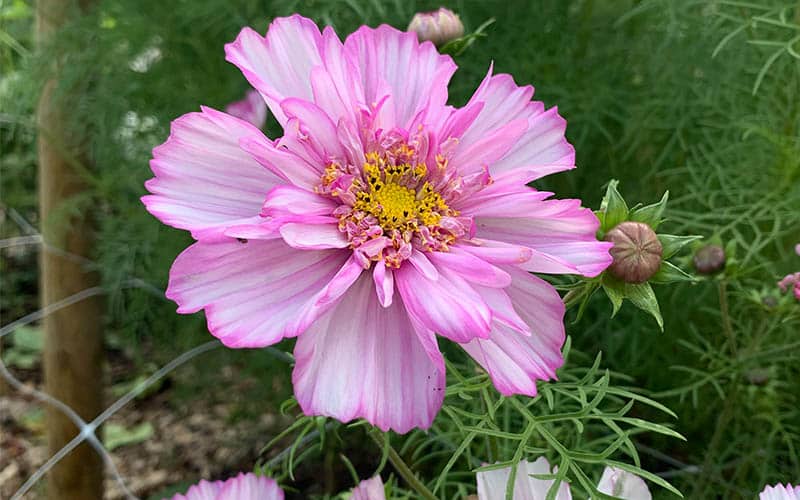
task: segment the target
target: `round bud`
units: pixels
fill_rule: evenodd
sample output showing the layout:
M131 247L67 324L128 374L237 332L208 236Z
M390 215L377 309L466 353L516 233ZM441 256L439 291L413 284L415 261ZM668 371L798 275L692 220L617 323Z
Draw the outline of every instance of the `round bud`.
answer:
M619 224L607 232L604 239L615 244L610 251L613 261L608 270L614 276L627 283L644 283L655 274L660 267L663 248L656 234L650 226L640 222L627 221Z
M464 27L458 15L451 11L445 8L440 8L439 10L430 12L417 13L412 19L407 29L407 31L416 33L421 42L430 41L437 46L443 45L450 41L461 37L464 33Z
M760 386L766 385L770 379L770 374L769 370L762 368L755 368L746 372L746 377L749 383L753 385Z
M722 247L718 245L707 245L696 252L693 259L694 267L699 274L706 275L710 275L722 270L725 266L726 260L725 253Z

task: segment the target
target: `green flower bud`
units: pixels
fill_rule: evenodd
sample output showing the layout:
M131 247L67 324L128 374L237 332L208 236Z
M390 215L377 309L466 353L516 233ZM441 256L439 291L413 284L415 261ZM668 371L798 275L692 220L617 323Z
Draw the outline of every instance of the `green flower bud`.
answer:
M406 31L417 33L420 42L430 41L437 46L441 46L464 35L464 27L458 15L451 11L445 8L440 8L438 11L418 13L413 17Z
M696 252L693 259L694 267L699 274L706 275L711 275L721 270L725 267L726 259L725 253L722 247L718 245L707 245Z
M663 251L662 245L653 229L646 223L626 221L619 224L607 232L604 239L615 244L610 251L613 261L608 270L615 277L627 283L644 283L656 273L660 268Z

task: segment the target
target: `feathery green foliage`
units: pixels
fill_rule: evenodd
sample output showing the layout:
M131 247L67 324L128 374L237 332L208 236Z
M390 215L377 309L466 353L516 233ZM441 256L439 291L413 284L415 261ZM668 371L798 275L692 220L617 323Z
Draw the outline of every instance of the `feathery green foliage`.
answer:
M751 498L766 485L800 478L800 307L790 296L781 296L774 284L783 274L800 270L800 258L791 250L800 239L800 8L796 1L674 0L441 1L460 14L470 32L493 17L496 21L456 61L461 68L451 84L451 102L462 104L494 61L495 72L510 72L519 84L534 83L537 99L556 106L569 123L567 135L576 148L578 169L537 182L537 187L580 198L597 209L605 182L619 178L629 202L650 202L670 190L663 231L676 235L700 235L727 248L728 266L718 275L655 289L664 321L663 334L645 313L626 307L612 320L608 301L597 293L569 329L574 349L556 384L542 384L537 399L502 398L453 353L447 403L431 432L390 437L393 445L439 498L458 498L474 490L474 470L485 463L509 463L543 454L559 467L558 477L588 495L605 459L626 462L649 472L655 498L675 498L664 481L668 481L688 498ZM162 295L171 261L189 242L188 234L165 227L147 214L140 203L150 150L168 137L170 120L203 104L218 108L241 97L248 86L236 68L225 62L222 47L246 24L263 31L272 17L297 11L345 34L363 23L374 25L384 22L403 28L415 11L439 7L433 2L363 0L213 1L100 0L94 12L59 36L60 49L69 52L58 94L83 96L70 104L70 131L85 141L91 153L91 196L77 200L71 209L95 211L100 227L94 256L109 297L108 325L114 336L134 348L146 339L164 359L208 337L202 316L180 317ZM49 69L48 52L33 54L31 2L0 0L0 117L2 238L25 235L18 218L37 224L35 201L34 101ZM3 253L0 310L4 324L33 309L36 296L35 253ZM317 419L301 419L291 430L300 438L319 431L270 468L286 472L305 459L340 461L337 447L317 440L316 436L354 435L363 429L331 428ZM234 351L220 357L219 363L236 362L256 366L264 378L287 375L285 364ZM686 251L673 259L678 267L691 272L691 256ZM373 471L345 452L363 477ZM277 405L281 397L265 397L264 410ZM273 120L266 127L271 138L280 132ZM374 450L366 456L386 463L376 445ZM666 407L678 416L664 424ZM393 489L399 496L406 483L399 479ZM605 370L592 362L601 351Z

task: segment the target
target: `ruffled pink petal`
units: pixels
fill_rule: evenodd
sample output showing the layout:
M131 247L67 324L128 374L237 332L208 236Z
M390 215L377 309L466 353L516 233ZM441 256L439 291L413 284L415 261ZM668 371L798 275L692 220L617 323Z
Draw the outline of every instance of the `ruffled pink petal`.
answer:
M323 65L314 67L311 73L311 83L314 100L320 108L324 109L335 121L339 118L345 118L349 121L355 121L358 111L366 108L366 102L357 64L353 58L345 55L342 43L331 27L326 27L323 31L323 40L320 48Z
M374 264L373 276L377 296L380 303L383 307L388 307L393 303L394 285L393 270L387 270L384 260L379 260Z
M545 273L574 273L589 276L596 276L610 265L612 259L608 251L613 244L597 241L595 235L600 223L591 210L580 207L580 200L542 200L539 192L530 189L529 193L509 194L509 201L502 204L487 204L486 208L475 206L464 213L475 217L477 237L528 247L534 251L533 257L523 265L526 270Z
M247 240L254 239L258 240L275 239L280 238L279 228L282 222L271 219L267 219L259 216L226 228L223 232L223 235L229 238L235 238L241 240Z
M415 120L421 113L433 114L443 112L447 99L447 84L457 67L449 56L441 55L430 42L420 44L416 36L385 25L374 29L364 26L346 38L344 45L345 54L358 65L361 78L361 84L367 104L379 103L386 95L392 96L387 105L393 107L390 111L395 123L391 125L411 130Z
M478 338L461 345L488 373L499 392L505 395L520 394L534 396L537 392L536 381L556 379L556 371L563 363L561 348L565 339L563 320L565 308L560 296L550 284L539 278L523 271L509 267L507 271L512 275L513 282L505 291L510 299L513 309L530 329L530 335L521 333L508 326L508 320L500 317L493 324L489 339ZM497 308L508 316L508 309Z
M501 127L513 120L526 120L541 113L545 110L542 102L531 102L534 92L533 86L518 87L515 83L512 76L507 74L491 75L494 68L490 67L489 71L465 107L466 108L482 102L481 111L460 136L460 142L464 145L471 145L492 131Z
M544 475L553 474L549 463L544 457L540 457L533 464L523 460L518 463L513 490L513 500L544 500L554 480L538 479L530 475ZM510 477L511 467L478 472L476 476L477 480L478 500L504 500L506 488ZM561 482L555 500L571 500L571 493L568 484Z
M265 37L248 28L244 28L234 42L225 45L226 59L238 67L253 87L261 93L275 117L283 126L287 119L279 103L286 98L295 97L309 101L313 99L310 77L312 68L322 63L320 48L322 44L322 35L314 22L299 15L289 17L277 18L270 24Z
M452 109L450 113L441 124L431 124L435 130L440 130L439 136L443 141L452 138L461 138L469 127L473 124L484 107L485 103L476 101L474 99L462 108ZM473 139L470 144L474 143L476 139Z
M459 246L453 246L449 252L430 252L430 259L436 266L446 268L470 282L476 284L488 287L503 288L511 284L511 277L508 273L467 251L461 250Z
M311 191L318 184L323 173L324 167L317 163L310 162L306 159L286 149L275 144L264 136L258 137L246 137L241 139L239 143L241 149L249 154L260 164L283 181Z
M302 250L342 249L349 247L349 242L345 234L340 231L335 219L326 223L317 223L317 219L306 219L306 222L293 222L282 225L279 230L282 237L289 246Z
M489 240L474 238L467 241L458 247L463 251L468 252L492 264L508 264L519 265L524 263L531 259L533 251L527 247Z
M267 195L261 211L261 216L291 221L299 221L302 217L331 216L337 205L334 201L302 188L286 185L281 185L272 189Z
M361 481L357 487L353 489L352 493L351 500L386 500L384 485L380 476L374 476L373 478Z
M248 154L239 147L239 140L245 138L258 139L263 137L260 131L247 122L209 108L202 108L202 112L183 115L172 123L170 136L165 143L155 148L150 165L155 176L144 184L151 194L141 198L147 210L167 225L191 231L196 239L220 238L226 227L245 222L257 215L267 192L281 180L265 169Z
M479 102L485 103L481 112L460 139L459 149L469 149L513 120L523 120L527 125L524 132L507 152L490 165L490 173L495 176L519 169L525 169L530 177L529 181L552 173L574 168L574 148L569 144L564 136L566 121L558 115L557 108L544 111L543 103L530 100L533 95L532 86L518 87L510 75L503 74L491 76L492 68L471 99L467 106Z
M198 484L191 486L186 493L186 495L180 494L174 495L171 500L217 500L219 492L222 490L223 482L219 481L210 482L202 479Z
M787 275L782 279L778 282L778 286L782 292L786 292L791 287L795 287L800 281L800 272Z
M166 296L179 304L178 313L192 313L205 308L209 331L229 347L263 347L302 333L314 320L332 306L361 273L362 268L350 258L351 253L346 251L298 251L277 239L264 241L256 240L249 241L197 242L178 256L172 267Z
M216 500L284 500L284 493L273 479L261 476L257 476L252 473L241 473L234 478L228 479L224 484Z
M305 149L309 147L315 152L314 162L324 168L328 161L334 158L340 158L344 156L344 151L338 139L336 125L324 110L315 104L301 99L290 98L281 102L281 107L288 118L294 118L298 120L300 140ZM279 142L288 144L286 136ZM287 135L292 132L290 130L286 130Z
M598 491L606 494L612 496L627 500L651 500L652 496L644 480L635 474L619 469L611 467L605 467L600 481L597 486Z
M391 429L402 434L416 427L428 429L441 405L444 394L444 371L437 368L420 342L401 302L396 300L386 309L378 302L371 279L365 274L351 288L334 309L314 323L305 334L299 337L295 349L296 363L292 378L297 399L305 414L330 416L345 422L361 417L385 431Z
M395 273L395 283L410 316L421 325L456 342L467 342L476 337L488 338L491 321L491 311L486 303L470 284L459 276L444 268L439 269L437 281L427 278L412 265L404 264Z
M800 486L793 486L789 484L784 485L780 484L773 486L766 486L764 490L759 495L759 500L800 500Z
M460 143L450 161L452 166L463 175L473 174L493 165L507 154L526 132L528 125L525 120L514 120L488 133L471 144ZM494 172L494 167L489 169Z
M454 201L453 206L462 213L472 216L501 217L524 214L541 208L541 202L554 194L544 191L537 191L514 179L493 179L493 183L468 197Z
M241 119L250 123L259 129L263 128L266 122L267 114L267 106L264 100L257 90L249 90L246 94L244 99L230 103L225 107L225 112L237 118Z
M438 280L439 274L437 269L429 259L426 254L416 249L414 249L408 260L409 263L414 266L419 273L427 279L435 281Z
M509 296L504 289L498 288L479 286L474 286L475 289L486 303L492 312L493 321L503 326L508 327L526 336L530 336L532 333L530 326L519 316Z
M557 107L553 107L541 114L529 119L527 131L503 159L493 164L491 172L496 175L522 168L528 172L534 180L553 173L569 170L575 168L575 156L574 147L565 139L566 120L559 115Z

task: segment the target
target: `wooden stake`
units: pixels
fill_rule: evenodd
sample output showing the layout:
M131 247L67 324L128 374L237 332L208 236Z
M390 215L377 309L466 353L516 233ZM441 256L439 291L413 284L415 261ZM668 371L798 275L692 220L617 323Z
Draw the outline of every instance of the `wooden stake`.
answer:
M78 216L68 212L66 204L86 191L86 184L76 168L77 162L84 163L86 156L66 133L64 99L53 99L59 72L59 56L54 58L55 71L51 80L46 83L37 109L39 168L39 200L43 239L50 245L76 255L89 257L92 246L92 224L90 215L84 210ZM102 338L103 310L101 301L96 297L91 297L45 317L43 324L45 334L44 359L45 391L72 407L85 421L90 421L102 411ZM103 467L100 456L85 442L63 459L49 474L47 492L50 500L97 500L103 498ZM77 260L50 252L43 245L40 260L40 298L43 307L98 284L97 277ZM36 25L39 47L45 47L69 17L81 13L74 1L67 0L37 0ZM60 411L48 407L47 418L48 449L51 456L80 432Z

